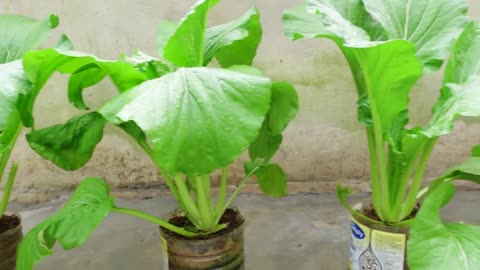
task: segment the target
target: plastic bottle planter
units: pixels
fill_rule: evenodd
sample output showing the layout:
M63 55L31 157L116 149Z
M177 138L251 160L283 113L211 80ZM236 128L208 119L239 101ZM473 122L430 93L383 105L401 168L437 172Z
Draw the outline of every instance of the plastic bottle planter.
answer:
M406 243L409 229L404 227L392 227L369 223L362 219L352 216L351 221L350 259L349 269L354 270L407 270L406 256Z
M161 229L161 233L164 256L164 265L163 269L174 270L244 270L244 242L243 238L244 228L244 220L237 209L230 209L226 211L234 212L237 226L227 228L225 232L221 231L209 237L195 238L186 238Z
M17 247L23 236L22 234L21 219L19 215L15 214L7 213L0 220L0 270L15 270L16 266L16 251Z

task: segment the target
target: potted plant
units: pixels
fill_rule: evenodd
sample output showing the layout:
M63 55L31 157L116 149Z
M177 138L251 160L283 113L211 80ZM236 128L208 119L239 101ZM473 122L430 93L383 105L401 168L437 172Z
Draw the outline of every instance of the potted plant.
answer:
M22 16L2 14L0 18L0 131L0 184L5 181L3 193L0 197L0 269L5 270L15 270L16 250L22 236L21 218L19 214L6 212L18 167L18 162L10 162L11 154L24 126L31 127L29 123L20 117L19 111L33 103L35 99L29 99L28 95L34 88L23 72L21 57L29 50L35 49L43 43L52 29L58 25L58 17L51 15L48 19L38 20Z
M199 0L178 24L166 21L160 23L157 40L159 52L163 59L155 58L140 52L119 61L107 61L83 53L54 49L28 53L23 60L28 79L41 86L57 71L71 75L69 82L69 99L77 108L88 108L82 98L82 90L97 83L108 75L121 93L96 111L75 117L64 124L36 130L26 136L30 146L40 155L67 170L79 169L88 161L102 137L105 124L115 125L128 134L150 158L160 172L178 204L179 210L172 212L171 218L163 219L141 212L116 206L106 182L97 178L89 178L81 183L68 203L56 214L38 225L26 235L19 248L18 270L32 269L43 257L52 254L51 249L57 240L66 249L77 247L87 239L94 228L111 212L129 214L152 222L160 226L163 242L168 259L164 269L244 269L243 232L244 220L236 209L230 206L250 177L256 176L262 190L273 197L286 195L286 176L280 166L270 161L282 142L281 133L297 113L298 99L295 89L286 82L273 82L252 65L262 34L258 11L254 7L240 18L222 25L206 27L207 13L219 1ZM251 161L245 163L245 176L231 196L227 197L228 167L248 149ZM211 191L213 173L220 173L219 197L214 201ZM222 68L205 67L215 58Z
M336 43L350 65L358 96L358 120L365 127L370 156L372 204L356 210L346 203L350 192L349 188L338 184L337 194L341 202L352 214L352 229L350 251L350 269L403 269L407 267L405 249L408 239L408 264L411 269L478 269L480 254L479 250L480 236L478 227L461 224L443 225L438 215L439 209L451 198L453 191L450 181L458 179L479 181L479 158L474 156L463 164L446 173L422 191L424 172L438 138L452 131L454 120L461 116L480 116L480 82L478 78L480 30L478 22L468 22L466 1L460 0L420 1L398 0L379 1L375 0L309 0L305 3L284 13L283 20L285 34L292 40L303 38L327 38ZM441 94L433 110L433 118L427 125L413 128L407 125L409 121L408 110L409 94L416 83L425 74L438 70L448 57ZM420 210L418 204L426 198Z

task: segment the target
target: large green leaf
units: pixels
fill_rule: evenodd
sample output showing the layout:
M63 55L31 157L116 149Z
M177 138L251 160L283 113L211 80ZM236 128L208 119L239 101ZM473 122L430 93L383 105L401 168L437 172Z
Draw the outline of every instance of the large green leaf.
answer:
M436 270L472 270L477 269L480 264L480 227L461 223L447 224L443 223L440 217L441 208L447 204L454 195L455 189L451 183L447 183L439 186L425 199L421 208L411 226L410 234L408 242L408 262L410 269L415 270L435 269Z
M449 54L451 48L454 42L459 36L468 20L467 13L468 6L465 0L430 0L426 1L404 0L362 0L367 10L372 16L376 20L386 29L389 39L404 39L413 42L415 45L418 57L424 62L426 68L432 70L437 70Z
M105 71L95 63L91 63L80 68L76 71L72 73L68 82L68 98L71 103L77 108L86 110L90 108L85 104L83 97L83 90L94 85L95 85L101 81L107 76L107 72Z
M351 68L353 77L357 88L358 97L364 96L366 87L363 74L355 55L350 48L345 47L345 43L359 47L364 46L371 47L370 40L381 40L384 36L384 29L367 14L363 5L360 0L341 0L337 1L323 0L310 0L305 3L291 10L287 10L284 14L283 19L284 32L290 39L295 40L303 37L308 38L327 38L333 41L339 46L346 58Z
M435 180L430 183L428 187L421 192L420 196L427 196L437 187L442 184L447 182L451 182L457 180L467 180L478 183L480 184L480 145L476 145L472 150L472 156L460 164L451 168L448 170Z
M295 40L302 37L311 38L316 38L323 37L331 39L340 46L345 43L356 44L363 43L372 40L383 40L385 36L383 28L375 21L371 17L366 11L361 0L338 0L334 1L328 0L308 0L306 4L302 4L293 9L288 10L284 13L283 20L284 32L290 39Z
M32 112L35 98L49 78L57 71L66 74L75 74L70 85L70 98L73 98L72 103L81 108L86 107L81 95L84 86L89 86L99 81L105 73L109 76L120 91L125 91L135 86L148 79L147 75L138 70L133 66L127 63L120 61L113 61L100 59L92 55L79 52L59 50L55 49L45 49L47 50L35 51L26 53L23 59L24 67L27 77L35 86L34 90L25 95L19 96L19 107L24 124L28 127L33 126L33 121ZM87 75L96 71L100 72L93 77L85 81Z
M452 84L448 84L442 89L440 98L434 108L433 115L428 127L425 131L424 134L430 137L437 137L448 133L453 130L453 121L460 116L476 117L480 116L480 76L474 76L465 85Z
M249 155L252 160L263 159L265 163L269 163L269 162L273 157L280 147L284 137L280 134L273 134L268 124L269 120L269 115L265 120L255 141L250 144L249 149Z
M434 137L446 134L452 131L453 127L453 121L460 116L466 116L475 117L480 116L480 109L478 105L480 100L480 64L476 59L480 58L480 24L476 22L469 23L454 46L444 76L444 86L441 91L441 95L433 109L433 116L427 129L426 136Z
M64 249L69 250L79 246L87 240L94 229L100 224L113 208L114 204L114 200L109 194L109 189L107 184L103 180L95 178L88 178L80 184L70 200L67 203L58 213L39 224L25 236L18 248L17 261L17 270L33 270L35 265L40 262L43 258L52 254L56 240L62 245Z
M253 8L241 17L226 24L216 26L207 29L205 36L204 63L205 66L215 57L222 66L226 67L234 65L251 65L256 55L257 49L261 41L262 35L262 31L259 14L257 8Z
M182 172L188 175L205 174L230 163L244 151L256 137L264 120L269 108L271 93L271 83L269 79L226 70L203 68L182 68L155 80L148 81L114 99L100 110L107 120L115 124L119 124L123 122L133 121L145 132L153 147L155 160L172 173Z
M179 67L196 67L203 66L203 62L204 43L206 24L209 7L209 0L199 0L191 9L189 13L183 18L175 32L171 35L172 25L168 26L164 32L158 33L161 35L170 35L168 40L163 49L163 57ZM157 35L157 42L158 46L164 45L158 40L166 40L160 36Z
M287 126L290 121L294 119L298 111L299 103L299 99L296 91L294 87L290 84L286 82L274 82L272 85L272 94L269 115L268 123L269 127L274 135L280 135Z
M310 12L318 15L323 15L323 21L327 28L341 37L351 42L357 40L349 35L356 34L361 38L358 40L363 40L366 38L370 40L386 40L386 35L385 31L379 23L372 18L370 14L366 11L362 0L308 0L307 9ZM351 33L346 33L345 30L349 30L350 27L354 31ZM359 31L357 27L363 30L363 32ZM367 36L363 35L367 32ZM352 27L352 26L356 26L357 28Z
M409 95L412 88L422 75L422 64L415 55L413 44L407 41L401 40L396 40L377 44L373 42L371 47L351 47L363 72L366 84L368 88L367 92L369 103L359 102L364 107L363 111L368 109L364 106L369 105L371 111L380 118L371 120L363 119L363 123L375 122L375 124L380 126L385 134L399 129L399 121L402 127L406 124L405 115L408 109ZM364 113L362 117L366 117L369 115Z
M4 63L21 59L26 52L30 50L35 49L43 43L47 38L51 30L52 29L58 26L59 21L58 17L54 15L50 15L49 18L42 20L38 20L22 16L14 15L5 15L0 15L0 63Z
M251 160L259 158L263 159L265 163L269 163L271 159L278 150L283 140L282 133L289 123L295 116L298 110L298 96L294 87L286 82L274 82L272 85L272 95L270 105L270 110L255 141L249 146L249 152Z
M288 195L287 186L287 177L285 173L281 167L277 164L270 164L260 167L255 173L256 178L262 191L266 194L273 197L280 197Z
M19 60L3 64L0 64L0 134L4 131L7 125L7 122L11 116L12 112L16 111L16 106L18 98L21 93L25 94L31 91L32 86L28 79L25 76L22 65L22 62Z
M75 117L64 124L52 126L47 128L36 130L26 136L28 142L33 150L46 159L51 161L60 167L66 170L75 170L81 167L91 159L96 146L101 140L103 136L103 130L105 125L105 121L99 113L94 112Z
M303 38L312 38L321 37L325 35L335 35L325 28L322 17L317 14L312 14L307 12L306 8L306 4L302 4L292 9L286 10L283 15L282 19L283 23L283 29L284 33L289 39L293 40L297 40Z
M444 75L444 84L450 83L463 84L469 81L472 75L480 76L480 61L477 60L480 58L480 22L471 22L466 28L453 47Z

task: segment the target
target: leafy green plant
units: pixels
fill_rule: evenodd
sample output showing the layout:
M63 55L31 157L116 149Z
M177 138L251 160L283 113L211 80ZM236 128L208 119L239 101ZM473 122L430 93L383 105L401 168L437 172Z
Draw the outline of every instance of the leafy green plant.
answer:
M59 241L66 250L81 245L104 217L112 211L132 215L152 222L181 235L189 237L216 232L228 226L219 222L224 213L250 178L256 176L262 191L272 196L282 196L287 194L286 175L280 166L270 162L282 141L282 132L297 113L298 99L295 89L286 82L272 82L257 69L251 66L262 37L262 30L258 11L254 7L241 17L226 24L210 27L206 26L208 11L219 1L199 0L178 24L166 21L160 23L157 39L160 59L140 52L117 61L103 60L88 54L58 49L49 49L28 53L23 59L26 75L36 85L41 86L56 72L70 75L68 90L70 102L79 109L89 108L82 97L83 89L96 84L108 76L121 93L96 110L76 117L63 124L36 130L26 136L29 144L38 154L67 170L79 169L90 159L95 148L103 136L103 129L107 123L118 127L128 134L143 150L159 170L181 210L194 226L182 229L143 212L115 206L106 183L99 178L90 178L81 183L72 198L62 210L33 229L20 244L17 269L30 269L45 256L50 255L54 242ZM231 196L227 196L229 166L248 149L251 161L245 163L245 176ZM219 197L214 201L211 193L212 173L220 173ZM215 59L221 68L205 67ZM24 110L23 115L27 120L31 112Z
M480 175L478 158L473 157L464 164L440 177L429 187L422 190L425 169L439 137L452 132L454 120L461 116L472 117L480 116L479 44L480 26L478 22L468 22L466 1L460 0L418 1L400 0L308 0L306 4L285 12L283 19L285 34L292 40L303 38L326 38L335 42L345 56L351 68L358 96L358 121L365 126L370 155L372 199L374 207L381 221L372 220L348 205L346 200L350 192L349 188L339 184L337 192L342 204L354 214L374 222L395 226L405 226L413 223L409 249L411 269L423 269L417 261L442 257L446 260L457 261L456 255L444 249L434 254L424 247L430 247L439 241L447 241L448 235L446 231L427 234L433 239L430 244L418 244L427 238L422 236L430 227L421 225L426 215L438 211L438 202L432 202L446 191L440 191L426 202L420 211L418 221L408 218L416 208L418 200L426 197L443 183L459 179L478 181ZM434 108L431 121L424 126L410 128L408 109L410 91L424 74L438 70L448 57L441 94ZM470 232L467 227L457 226L455 233L465 235ZM478 260L480 254L475 251L464 260ZM448 269L447 264L437 264L433 269ZM480 236L473 240L479 246ZM465 241L456 243L464 247Z
M36 87L27 79L24 72L21 59L26 52L30 50L35 49L43 43L49 35L50 31L58 25L58 17L51 15L48 19L41 20L15 15L0 15L0 34L1 38L0 43L0 185L2 180L6 181L3 193L0 203L0 219L5 214L10 198L18 167L18 162L13 162L8 170L9 161L15 144L21 133L23 127L32 127L28 122L22 122L20 115L20 111L31 104L33 106L35 100L26 97Z

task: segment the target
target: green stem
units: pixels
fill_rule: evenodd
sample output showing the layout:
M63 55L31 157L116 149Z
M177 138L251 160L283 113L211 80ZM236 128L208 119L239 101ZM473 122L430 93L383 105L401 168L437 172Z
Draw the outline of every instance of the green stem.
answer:
M174 176L175 183L178 189L179 197L180 201L182 202L185 207L185 214L190 217L190 218L193 224L199 228L201 228L201 222L199 210L195 204L189 192L185 182L183 178L179 175L175 175L177 176Z
M409 216L411 212L415 209L417 201L417 197L422 185L424 173L428 162L431 156L434 147L438 139L439 138L430 139L425 146L422 155L418 164L417 169L414 175L413 181L404 204L403 204L401 213L400 220L402 220Z
M18 168L18 163L14 162L11 167L9 174L4 191L4 193L2 199L0 203L0 218L4 215L12 192L14 182Z
M117 207L113 208L114 213L115 212L121 213L134 216L154 223L161 226L162 227L178 234L181 235L188 237L194 237L200 235L197 233L191 232L186 230L183 228L178 227L165 221L153 216L136 210L124 208L118 208Z
M201 230L206 231L211 231L215 225L214 222L214 218L212 214L211 208L210 193L207 194L207 184L204 180L204 177L200 176L194 176L193 181L196 187L196 193L197 205L199 212L200 218L200 222L202 225Z
M372 200L374 207L377 211L377 213L382 220L384 219L380 210L381 206L381 195L380 182L378 178L378 170L376 157L375 152L376 154L375 143L374 135L371 130L372 129L367 128L366 131L369 150L370 164L370 169L372 185L371 190L372 188Z
M215 212L216 220L220 220L220 219L223 214L221 212L223 208L226 195L227 191L228 168L229 167L223 167L221 173L221 177L219 193L218 198L216 203Z
M395 197L393 201L393 216L398 217L397 220L401 220L400 216L401 212L402 204L408 189L408 185L410 177L413 171L424 146L424 142L418 146L412 157L409 160L406 168L404 172L399 180L399 188L397 193L393 194Z
M230 206L233 202L234 200L239 194L241 190L246 184L247 183L251 176L253 176L256 171L262 166L260 165L259 165L252 170L251 170L249 174L244 177L244 178L239 184L232 195L230 197L226 204L223 206L222 211L221 211L219 216L217 216L217 220L216 223L218 224L220 219L223 215L224 213Z
M207 205L209 210L209 214L210 212L212 216L214 215L212 203L211 184L211 180L209 175L205 175L203 176L202 177L203 185L205 194L207 198Z
M372 100L370 100L371 110L374 126L374 135L377 164L380 174L379 188L380 190L381 204L379 209L377 209L377 213L382 216L384 221L390 221L391 217L390 196L388 181L387 165L387 161L385 157L385 151L383 137L383 131L381 125L381 121L378 114L375 102Z
M22 128L22 124L17 115L16 118L12 118L11 122L12 121L16 121L15 122L13 126L13 131L8 130L4 132L6 133L9 132L13 132L13 135L7 145L5 150L2 154L0 160L0 184L1 184L4 177L5 177L5 173L8 162L16 142L21 132Z

